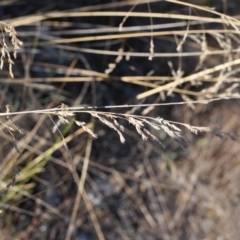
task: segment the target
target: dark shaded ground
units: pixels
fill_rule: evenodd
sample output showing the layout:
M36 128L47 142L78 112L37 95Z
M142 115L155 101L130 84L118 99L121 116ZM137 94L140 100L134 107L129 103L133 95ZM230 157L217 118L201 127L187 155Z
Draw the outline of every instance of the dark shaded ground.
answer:
M186 134L193 143L183 152L181 146L163 133L154 132L166 146L165 151L159 144L152 141L144 141L128 123L124 122L126 142L123 146L116 133L97 120L93 131L98 134L98 138L92 142L90 160L84 193L78 207L77 215L71 239L101 239L101 231L106 239L239 239L239 178L240 174L239 157L239 144L227 139L223 140L212 136L203 134L196 138L187 132ZM66 81L46 82L45 78L83 76L82 72L71 72L71 68L92 70L103 73L110 63L114 63L115 57L104 55L83 53L77 48L94 48L117 51L122 45L125 50L133 48L135 52L149 52L149 38L72 43L63 44L59 47L51 44L41 46L42 40L51 40L56 36L65 38L79 36L66 31L96 28L101 25L118 27L122 17L84 18L72 18L66 17L25 26L19 26L17 30L24 45L14 66L15 79L23 79L21 83L7 83L0 80L1 94L1 105L10 104L13 112L29 109L40 109L58 106L62 101L70 106L82 104L110 105L125 104L139 104L135 96L148 88L134 84L118 81L113 77L105 81L77 82ZM68 154L63 147L41 158L42 154L51 148L59 137L57 133L52 135L52 122L45 116L28 115L13 119L20 128L24 129L24 136L17 135L18 145L23 153L19 156L7 140L3 137L0 155L2 160L1 167L1 180L10 179L14 174L14 165L20 171L40 157L42 165L37 166L29 175L21 173L22 179L17 179L29 195L18 192L7 201L3 199L1 204L2 210L0 217L1 239L65 239L73 211L73 205L76 200L77 188L72 176ZM198 107L194 111L185 106L170 106L153 109L146 115L203 126L208 126L238 135L238 101L229 100ZM64 1L56 0L51 2L42 0L42 2L20 1L4 6L0 6L0 15L2 20L52 11L61 11L103 3L103 1ZM156 76L172 76L166 61L172 61L174 66L178 65L178 58L154 58L152 62L142 57L133 57L128 61L122 60L112 72L111 76L145 76L153 69ZM68 146L77 167L77 173L81 176L83 163L89 138L88 133L78 133L73 136L79 129L74 126L68 129L61 126L66 138L70 136ZM164 2L160 4L152 3L153 12L188 12L188 9ZM163 38L155 38L155 52L174 52L176 47L175 43ZM182 62L185 75L190 74L197 63L198 58L184 58ZM145 25L149 23L149 19L131 18L126 21L125 26ZM91 122L90 116L83 114L77 114L78 120ZM174 102L182 99L177 94L167 98L166 102ZM144 103L160 101L159 96L150 96ZM146 5L136 6L135 11L149 12ZM8 77L7 66L0 74L3 80ZM33 78L41 78L44 80L35 85L30 83ZM166 23L172 20L154 20L154 24ZM233 2L228 2L229 12L234 10ZM134 113L141 115L143 109L135 109ZM117 8L128 12L130 6ZM192 46L188 46L183 51L193 51ZM222 11L221 5L216 5L217 10ZM98 223L101 230L95 231ZM110 7L105 10L115 10ZM74 46L74 50L67 49ZM88 33L82 36L92 35ZM127 111L112 109L116 111Z

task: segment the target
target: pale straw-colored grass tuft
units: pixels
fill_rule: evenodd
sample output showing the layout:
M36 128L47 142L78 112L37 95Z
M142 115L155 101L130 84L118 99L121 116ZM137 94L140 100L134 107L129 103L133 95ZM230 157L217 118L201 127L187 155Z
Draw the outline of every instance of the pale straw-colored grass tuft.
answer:
M5 37L5 33L9 37L13 48L13 56L15 60L17 57L17 51L19 50L23 43L17 38L17 33L14 27L10 25L3 22L0 22L0 27L2 34L2 40L0 41L1 49L0 68L2 71L4 63L4 60L7 56L7 59L9 67L9 73L12 78L14 78L14 75L12 69L14 62L11 57L7 43Z

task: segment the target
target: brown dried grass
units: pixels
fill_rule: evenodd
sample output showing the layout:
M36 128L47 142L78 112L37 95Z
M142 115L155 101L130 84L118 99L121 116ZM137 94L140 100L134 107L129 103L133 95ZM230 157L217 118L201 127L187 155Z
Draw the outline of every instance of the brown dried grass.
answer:
M106 35L108 28L104 29L103 35L64 39L56 39L38 43L38 47L50 44L67 49L67 47L59 44L76 42L150 37L149 46L149 53L133 52L125 52L123 47L117 52L92 49L76 49L83 51L116 56L115 61L108 65L107 71L97 72L89 70L71 69L87 76L82 77L82 81L90 81L97 76L99 81L107 79L124 57L128 59L133 56L146 57L152 60L157 57L167 57L163 54L154 52L154 37L175 36L176 46L176 53L166 53L172 57L179 57L179 65L176 70L170 60L168 64L173 76L139 76L131 77L127 76L115 77L123 81L145 86L153 89L136 95L138 99L144 98L160 92L162 99L173 93L179 93L190 106L195 107L195 103L205 99L212 99L217 97L221 99L232 97L239 98L238 90L237 68L240 62L238 58L238 50L232 46L232 41L238 41L240 23L238 19L222 14L210 9L182 2L171 0L166 0L171 3L179 4L211 14L216 17L197 16L173 13L169 14L109 11L54 13L13 20L11 24L31 24L35 21L47 20L64 16L73 17L95 16L99 17L110 16L118 16L125 17L119 27L122 33ZM160 224L160 217L166 226L162 231L166 238L171 237L178 239L183 236L182 229L186 228L186 236L191 236L191 232L196 236L205 236L209 238L223 235L227 240L238 236L233 220L229 225L231 218L229 211L233 214L234 219L237 218L232 209L232 205L225 202L237 197L237 178L238 161L231 156L231 162L224 158L219 158L220 164L215 168L215 163L211 158L211 150L205 152L201 150L192 153L185 159L184 164L178 167L174 164L170 166L171 175L167 175L167 180L163 177L154 175L154 170L145 165L151 188L154 190L151 196L153 206L156 198L164 212L157 212L159 218L155 217L154 212L147 209L143 200L142 201L119 173L113 171L112 174L119 185L125 192L137 205L149 226L150 231ZM16 144L16 133L21 131L9 116L23 116L27 114L36 115L45 115L50 117L53 123L53 132L58 131L62 138L62 144L57 145L56 149L63 145L71 162L67 166L72 173L78 186L78 196L71 219L66 239L70 239L78 208L82 195L99 239L105 239L97 215L85 189L92 140L88 140L88 149L81 178L77 175L73 158L67 144L75 136L65 139L60 130L61 125L67 125L72 121L84 131L94 138L98 137L89 126L82 121L76 120L77 115L89 114L117 133L121 142L125 143L123 121L127 122L134 127L135 131L144 141L149 139L157 141L164 146L159 136L159 131L163 131L171 138L180 143L183 148L188 141L182 130L183 126L195 134L202 132L209 132L221 138L228 137L235 141L238 137L230 134L231 128L226 131L217 131L207 127L198 127L185 123L169 121L159 117L150 117L125 113L107 112L77 108L73 109L62 103L59 107L40 110L32 110L20 112L10 112L9 107L6 107L6 113L0 114L1 117L6 117L7 121L1 121L1 127L7 131L15 145L15 149L19 150ZM130 29L123 26L128 17L164 18L181 20L186 30L173 30L153 32L154 26L151 20L150 32L143 33L139 31L135 33L129 33ZM176 207L174 211L166 204L168 198L156 187L156 183L164 181L176 187ZM183 76L182 63L182 57L199 54L199 63L193 72L188 76ZM13 55L16 59L16 52L22 44L18 39L14 28L10 25L2 23L2 29L9 37L13 47ZM8 60L10 77L14 77L12 68L13 62L5 40L5 35L3 35L1 54L1 69L6 56ZM17 176L16 170L7 184L0 183L4 186L3 197L9 193L10 188L19 190L22 186L16 186L24 176ZM223 28L210 29L190 30L193 21L200 21L206 23L222 24ZM219 53L226 62L204 68L208 57ZM213 49L208 45L206 34L211 35L218 42L220 49ZM186 43L194 45L200 52L184 53L183 47ZM198 92L191 90L189 86L198 86L206 82L211 85ZM225 171L220 184L217 180L221 174L220 165L225 166L233 175ZM70 77L62 79L48 79L56 81L76 81ZM184 222L184 214L188 215L189 226L187 229ZM156 197L155 191L164 196L165 200ZM198 100L192 104L190 99L193 95ZM227 193L219 194L226 185ZM126 222L126 230L132 231L131 227ZM224 146L220 152L223 156L226 150ZM206 186L200 181L207 181L211 183ZM145 164L149 164L148 157L144 157ZM30 79L38 83L42 79ZM217 140L213 140L213 145L217 145ZM34 160L41 161L43 156ZM219 227L215 228L215 220ZM202 221L208 221L205 226ZM113 33L117 29L110 29ZM195 210L197 214L191 215ZM169 197L169 202L174 198ZM41 170L37 169L35 174ZM188 85L182 88L183 84ZM29 173L28 177L34 174ZM237 53L233 57L232 53Z

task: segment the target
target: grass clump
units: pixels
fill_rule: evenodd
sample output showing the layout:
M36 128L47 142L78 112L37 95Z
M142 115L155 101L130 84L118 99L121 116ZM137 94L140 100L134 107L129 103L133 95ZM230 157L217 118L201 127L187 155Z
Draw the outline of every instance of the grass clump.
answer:
M200 223L206 220L212 224L216 218L220 225L232 230L230 224L224 221L221 214L228 219L221 197L227 202L237 196L236 184L238 165L235 154L237 149L233 143L234 153L227 153L231 144L223 139L237 140L239 135L234 122L236 118L226 119L225 112L232 116L231 112L239 98L238 67L240 63L238 53L240 23L237 17L195 4L172 0L150 1L125 1L106 4L85 6L77 9L52 11L9 20L2 24L1 65L4 75L3 62L8 61L10 78L1 77L1 86L8 97L0 99L3 111L0 115L3 141L1 154L0 174L2 194L1 208L11 209L12 202L16 204L14 211L31 216L28 231L19 231L19 239L35 238L34 230L45 221L62 227L59 234L50 230L52 238L69 239L80 232L91 229L92 238L127 239L139 238L186 239L201 236L213 238L231 235L217 227L216 235ZM23 43L18 38L23 39L24 47L21 51L22 62L16 59L14 69L12 60ZM18 109L8 105L10 97L18 101ZM218 110L218 104L222 106L225 101L231 106L223 111ZM210 133L222 139L213 138L201 133ZM175 10L165 11L164 5ZM224 154L230 156L229 165ZM17 36L14 27L19 27ZM224 194L224 188L231 194ZM23 211L23 205L30 211ZM191 148L185 148L192 142ZM223 164L227 169L220 169ZM32 212L28 209L39 209ZM218 186L218 178L222 185ZM166 100L171 102L160 103Z

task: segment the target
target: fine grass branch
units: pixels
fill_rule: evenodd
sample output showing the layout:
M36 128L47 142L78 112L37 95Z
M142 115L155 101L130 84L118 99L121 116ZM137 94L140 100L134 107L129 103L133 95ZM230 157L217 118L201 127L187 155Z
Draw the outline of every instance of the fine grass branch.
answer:
M14 62L9 51L9 49L7 41L5 38L5 34L9 37L11 44L13 48L13 56L15 60L17 57L17 51L19 50L23 43L17 38L17 33L14 27L10 25L0 21L0 28L2 36L0 42L1 49L0 66L1 71L3 68L5 58L7 58L9 69L9 73L12 78L14 78L14 75L12 69Z
M168 106L173 105L180 105L189 104L189 102L176 102L178 103L168 103L146 104L127 105L109 106L82 106L70 107L62 103L59 107L47 109L17 112L10 112L9 106L6 106L6 113L0 113L0 117L6 117L7 121L6 122L0 121L1 125L6 128L13 138L13 142L17 142L14 136L14 131L21 133L23 132L12 122L10 116L15 115L38 114L47 114L51 119L54 125L52 130L53 132L60 131L59 129L60 125L65 125L70 123L70 121L74 121L76 125L82 128L86 132L90 134L93 138L97 138L97 135L90 129L86 127L86 123L72 118L79 114L88 114L97 119L105 125L117 132L121 143L125 143L125 139L123 135L124 127L119 121L124 120L134 127L137 132L142 138L144 140L152 139L153 140L159 141L157 137L150 133L148 129L151 128L158 131L163 131L172 138L180 142L185 139L180 128L183 127L191 131L192 133L197 134L200 132L210 132L217 136L229 136L232 140L237 140L231 135L214 130L208 127L196 126L192 126L188 124L179 122L169 121L160 117L152 117L130 114L126 113L108 112L100 111L100 109L121 108L146 107ZM207 104L211 102L218 101L225 99L240 99L237 97L225 97L221 98L217 98L206 100L198 100L190 102L192 104ZM54 121L52 116L57 116L58 120Z
M183 151L190 142L185 135L182 128L184 128L196 135L200 133L210 133L225 140L227 138L236 141L239 137L230 133L219 131L221 130L214 130L209 127L195 126L188 124L179 122L169 121L159 117L151 117L131 114L123 113L96 111L96 109L104 107L69 107L62 103L59 107L50 109L19 112L10 112L9 106L6 106L6 113L0 113L0 117L6 117L6 122L0 121L4 132L4 127L11 134L15 149L19 154L20 152L17 146L17 141L15 136L15 132L22 132L11 120L10 115L41 114L46 114L51 120L53 124L52 132L58 132L62 139L63 145L71 163L71 170L76 184L78 177L71 152L68 147L64 137L60 130L59 126L69 124L73 122L85 132L89 133L93 138L97 138L97 136L88 125L84 122L77 120L77 115L88 114L95 118L118 134L120 142L124 144L126 140L124 136L124 127L122 123L124 121L128 123L134 127L136 131L142 139L144 141L152 140L157 142L165 149L164 143L158 138L160 131L165 132L170 138L179 143ZM9 191L11 187L15 185L16 181L17 172L16 170L6 189L3 190L1 196L4 197ZM201 101L193 101L196 103L206 104L208 102L223 100L219 98L220 99L213 99ZM106 106L104 108L117 107L125 108L130 107L139 107L139 105L132 105L126 106ZM160 105L167 105L169 104L142 104L143 106ZM175 103L178 104L186 104L185 102Z

